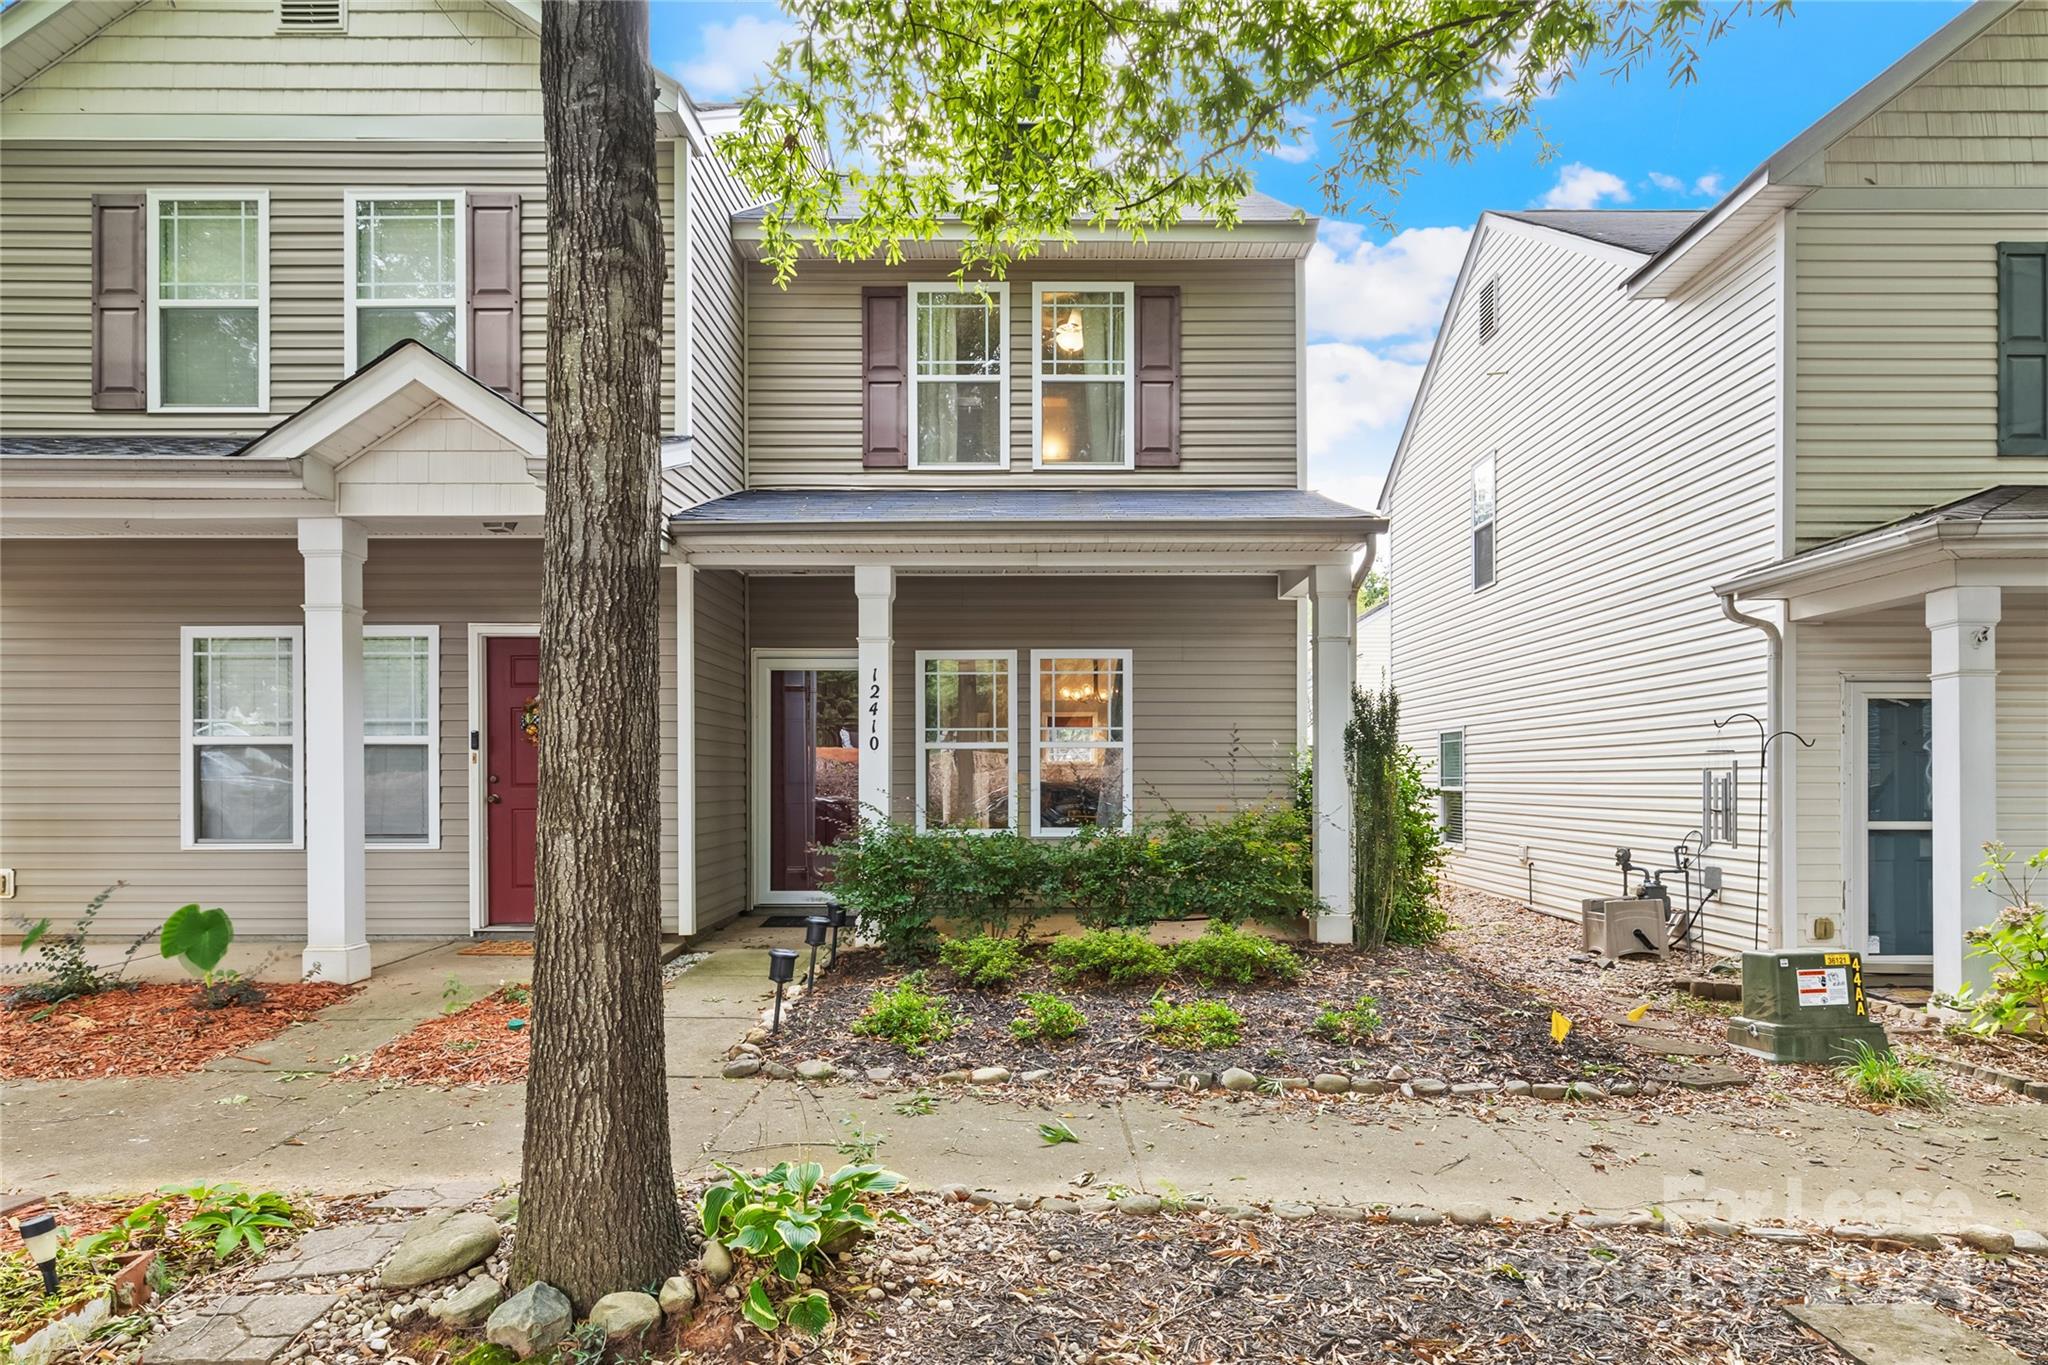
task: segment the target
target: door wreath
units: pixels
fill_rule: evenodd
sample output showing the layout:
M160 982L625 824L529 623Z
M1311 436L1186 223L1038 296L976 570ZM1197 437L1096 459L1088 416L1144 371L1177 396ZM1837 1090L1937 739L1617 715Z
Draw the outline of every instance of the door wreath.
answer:
M528 698L524 705L519 728L530 743L537 748L539 740L540 726L540 698L536 695Z

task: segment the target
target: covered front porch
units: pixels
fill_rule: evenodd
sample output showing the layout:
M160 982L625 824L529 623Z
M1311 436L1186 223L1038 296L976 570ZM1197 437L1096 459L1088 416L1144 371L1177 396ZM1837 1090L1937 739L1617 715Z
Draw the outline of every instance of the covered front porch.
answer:
M1870 973L1928 980L1939 995L1988 979L1983 960L1970 958L1966 933L1992 920L2000 905L1976 880L1988 841L2004 841L2023 857L2048 843L2048 488L1998 488L1746 574L1723 588L1747 603L1781 603L1789 690L1785 723L1812 747L1789 741L1774 751L1790 794L1777 825L1791 852L1778 941L1797 947L1845 947L1862 952Z

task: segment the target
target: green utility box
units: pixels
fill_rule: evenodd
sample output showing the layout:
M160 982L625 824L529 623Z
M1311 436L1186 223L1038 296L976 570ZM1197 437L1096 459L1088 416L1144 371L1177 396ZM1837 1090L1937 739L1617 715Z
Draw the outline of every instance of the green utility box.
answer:
M1787 952L1748 952L1743 955L1741 1012L1729 1022L1727 1036L1731 1045L1775 1061L1835 1064L1845 1060L1859 1040L1882 1052L1889 1049L1884 1029L1870 1018L1864 992L1861 957L1854 952L1816 950Z

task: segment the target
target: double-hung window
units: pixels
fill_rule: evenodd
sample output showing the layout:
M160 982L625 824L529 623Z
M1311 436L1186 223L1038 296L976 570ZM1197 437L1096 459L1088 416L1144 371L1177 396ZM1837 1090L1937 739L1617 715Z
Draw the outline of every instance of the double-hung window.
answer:
M151 191L149 195L147 384L149 410L237 411L260 412L268 409L268 327L269 323L268 196L264 191Z
M912 435L911 466L937 468L994 468L1008 465L1006 394L1008 390L1007 340L1009 323L1008 286L1000 282L980 285L910 284L909 291L914 349L909 418Z
M395 192L350 192L346 197L346 345L350 373L403 340L418 340L459 366L466 363L466 340L462 326L466 251L463 196L458 192L399 191Z
M1014 703L1014 651L920 652L915 656L919 677L920 734L917 821L919 830L993 831L1013 829L1012 809L1015 786Z
M1462 846L1465 840L1465 733L1461 730L1440 732L1439 737L1438 774L1440 827L1445 843Z
M302 845L302 630L297 627L188 627L181 630L183 739L181 748L182 842L187 847L295 848Z
M1129 695L1131 654L1129 650L1034 651L1035 701L1033 788L1033 834L1066 835L1091 826L1127 831L1132 823Z
M1471 567L1472 586L1475 591L1490 586L1495 579L1496 465L1494 453L1489 453L1473 465L1471 472Z
M1133 386L1133 286L1127 283L1038 284L1034 392L1035 466L1132 468Z
M373 846L434 848L438 845L438 628L379 626L364 628L364 785L366 842Z

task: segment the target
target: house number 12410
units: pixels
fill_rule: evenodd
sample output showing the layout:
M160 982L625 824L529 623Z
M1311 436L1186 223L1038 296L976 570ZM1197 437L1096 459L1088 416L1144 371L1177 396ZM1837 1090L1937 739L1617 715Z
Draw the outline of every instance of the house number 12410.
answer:
M881 729L881 707L882 689L878 670L871 670L871 681L867 708L870 718L869 733L866 746L873 751L878 751L882 748Z

